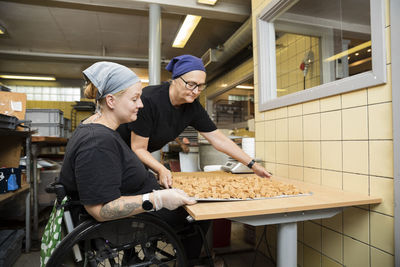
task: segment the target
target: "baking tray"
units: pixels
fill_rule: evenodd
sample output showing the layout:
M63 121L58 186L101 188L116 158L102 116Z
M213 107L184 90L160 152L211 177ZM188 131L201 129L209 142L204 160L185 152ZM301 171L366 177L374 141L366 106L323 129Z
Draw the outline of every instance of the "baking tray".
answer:
M280 195L272 197L253 198L243 199L232 198L226 199L208 198L194 198L199 202L218 202L241 201L260 200L266 199L285 198L292 197L311 196L312 194L312 192L308 192L310 193L306 193L294 195Z

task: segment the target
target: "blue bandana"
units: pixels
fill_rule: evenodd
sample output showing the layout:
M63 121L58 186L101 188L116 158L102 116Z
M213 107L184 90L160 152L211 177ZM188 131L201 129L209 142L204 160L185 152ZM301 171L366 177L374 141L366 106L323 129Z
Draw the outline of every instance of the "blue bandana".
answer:
M98 90L98 93L96 99L98 100L104 97L109 94L114 94L118 92L126 89L138 82L140 82L139 78L133 71L126 67L116 63L103 61L95 63L88 68L83 71L84 74L92 83Z
M199 70L206 72L206 70L201 59L191 55L182 55L174 58L170 61L166 68L169 72L172 72L172 79L175 79L190 71Z

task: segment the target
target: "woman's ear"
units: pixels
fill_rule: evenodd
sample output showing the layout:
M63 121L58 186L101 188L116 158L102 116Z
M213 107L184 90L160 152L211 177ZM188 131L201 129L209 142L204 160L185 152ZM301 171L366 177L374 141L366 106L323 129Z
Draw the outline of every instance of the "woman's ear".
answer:
M115 105L115 96L111 94L107 94L109 95L106 95L106 100L105 98L106 104L111 110L114 109Z

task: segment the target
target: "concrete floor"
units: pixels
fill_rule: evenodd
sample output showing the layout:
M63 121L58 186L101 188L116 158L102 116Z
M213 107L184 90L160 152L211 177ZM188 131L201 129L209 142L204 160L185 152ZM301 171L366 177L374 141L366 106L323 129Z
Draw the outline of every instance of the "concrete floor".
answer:
M214 253L219 257L223 259L226 267L247 267L251 266L254 260L255 253L252 246L245 242L244 234L245 235L244 229L242 224L234 222L232 222L231 239L230 246L214 249ZM33 251L29 253L22 253L20 257L12 267L40 267L39 260L40 256L40 252ZM258 252L254 266L255 267L272 267L274 266L272 262L264 256Z

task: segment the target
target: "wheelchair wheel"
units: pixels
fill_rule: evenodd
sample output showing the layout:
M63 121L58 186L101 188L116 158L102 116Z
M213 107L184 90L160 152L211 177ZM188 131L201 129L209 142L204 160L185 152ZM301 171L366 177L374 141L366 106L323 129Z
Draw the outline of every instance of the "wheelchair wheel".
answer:
M180 240L170 226L156 217L150 214L141 214L133 217L100 223L91 219L82 223L63 239L51 256L46 266L48 267L63 266L112 266L186 266L187 264L185 252Z

